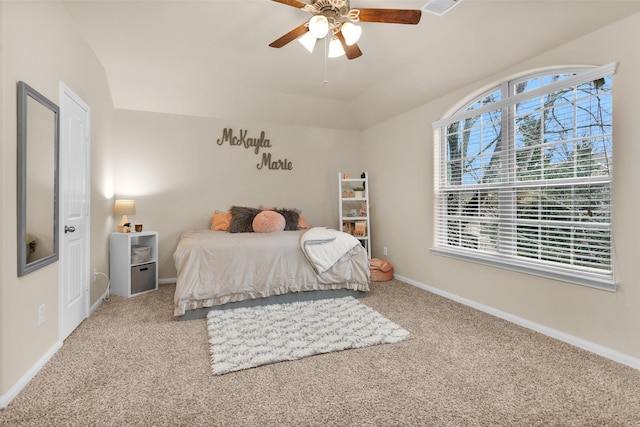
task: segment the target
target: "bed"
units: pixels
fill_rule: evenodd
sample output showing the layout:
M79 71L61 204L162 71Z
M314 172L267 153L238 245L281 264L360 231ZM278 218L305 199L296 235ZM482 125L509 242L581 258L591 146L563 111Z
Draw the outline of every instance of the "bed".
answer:
M234 233L204 229L187 230L182 233L174 257L178 275L174 300L174 315L180 320L205 317L207 310L245 301L272 300L293 295L298 299L314 299L319 295L333 296L337 293L346 292L364 293L369 291L370 269L366 251L353 236L335 230L315 227L307 230L291 230L266 233Z

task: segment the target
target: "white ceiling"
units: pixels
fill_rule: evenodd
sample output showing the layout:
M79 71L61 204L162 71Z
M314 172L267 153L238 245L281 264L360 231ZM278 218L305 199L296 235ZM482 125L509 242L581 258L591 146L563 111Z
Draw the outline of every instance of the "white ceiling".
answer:
M221 118L233 121L256 121L330 128L363 129L439 97L451 90L484 78L538 54L640 11L640 0L580 0L465 0L442 17L424 12L418 26L362 22L363 34L358 44L364 55L351 61L344 57L325 60L324 46L319 43L312 55L295 41L278 50L267 45L308 19L310 14L293 7L267 0L187 0L165 1L69 0L64 3L91 47L104 66L116 108ZM351 7L367 7L420 9L427 0L351 0Z

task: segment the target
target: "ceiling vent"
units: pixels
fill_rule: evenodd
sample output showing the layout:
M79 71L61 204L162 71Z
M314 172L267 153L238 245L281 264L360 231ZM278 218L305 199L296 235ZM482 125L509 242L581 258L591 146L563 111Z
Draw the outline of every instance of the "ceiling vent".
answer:
M421 7L421 10L440 16L444 15L446 13L452 9L456 5L463 1L461 0L429 0L425 5Z

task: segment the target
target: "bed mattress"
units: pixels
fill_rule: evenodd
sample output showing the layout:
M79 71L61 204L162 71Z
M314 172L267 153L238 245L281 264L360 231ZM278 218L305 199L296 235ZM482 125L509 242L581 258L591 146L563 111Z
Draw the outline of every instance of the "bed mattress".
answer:
M318 274L301 249L300 240L306 230L286 231L267 233L235 233L201 229L184 231L173 256L178 274L174 299L174 316L183 316L187 311L250 299L264 298L294 292L341 289L369 292L370 275L367 253L361 245L353 247L325 272Z

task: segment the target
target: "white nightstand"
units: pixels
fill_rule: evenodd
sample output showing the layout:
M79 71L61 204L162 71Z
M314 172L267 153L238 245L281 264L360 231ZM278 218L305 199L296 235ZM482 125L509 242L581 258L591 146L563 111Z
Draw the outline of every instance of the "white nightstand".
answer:
M154 231L143 231L139 232L123 233L116 232L110 234L110 251L109 255L110 261L110 280L111 294L127 297L158 289L158 281L157 261L158 257L158 233Z

